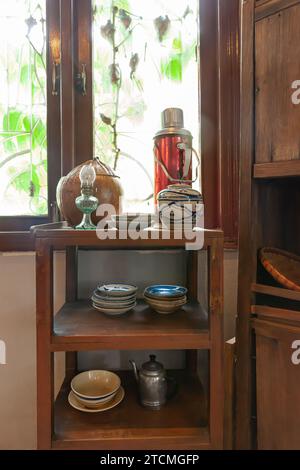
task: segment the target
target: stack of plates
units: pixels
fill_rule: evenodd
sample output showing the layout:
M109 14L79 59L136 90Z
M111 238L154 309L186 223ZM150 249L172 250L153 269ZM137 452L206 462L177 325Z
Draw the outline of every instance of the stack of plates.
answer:
M192 228L196 226L201 226L204 213L204 208L202 195L196 190L185 184L179 184L175 185L169 185L168 188L162 191L158 194L159 212L161 223L168 227L181 227L184 223Z
M112 215L111 218L113 222L113 226L119 230L127 230L130 225L134 222L133 227L138 230L142 230L148 228L151 224L151 214L139 213L128 213L120 215Z
M112 408L118 405L124 398L124 389L122 388L120 378L115 373L104 370L95 370L80 373L74 377L71 383L71 390L69 394L68 400L71 406L77 410L92 413L104 411Z
M93 292L92 299L92 304L94 308L101 312L111 316L121 315L129 311L136 306L136 301L137 287L135 286L124 284L107 284L98 286L96 290Z
M180 308L187 303L187 289L181 286L167 285L152 285L154 286L147 287L144 292L144 297L146 301L157 313L164 314L170 314L176 311Z

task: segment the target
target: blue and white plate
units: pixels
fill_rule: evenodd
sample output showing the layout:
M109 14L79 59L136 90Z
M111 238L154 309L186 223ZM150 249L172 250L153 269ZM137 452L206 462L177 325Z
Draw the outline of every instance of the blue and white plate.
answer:
M98 293L102 296L109 297L121 297L128 296L136 294L137 290L137 287L132 285L124 284L107 284L105 285L99 285L97 289Z
M159 299L166 298L176 298L185 296L187 293L187 288L181 286L171 285L154 285L146 288L143 294L147 297Z

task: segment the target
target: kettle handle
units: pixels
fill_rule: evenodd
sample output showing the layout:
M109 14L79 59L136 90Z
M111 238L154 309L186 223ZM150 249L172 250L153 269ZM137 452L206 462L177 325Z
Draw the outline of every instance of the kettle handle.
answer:
M166 376L167 386L168 384L167 395L167 400L169 400L171 399L177 394L178 390L178 383L175 379L175 378L168 376Z

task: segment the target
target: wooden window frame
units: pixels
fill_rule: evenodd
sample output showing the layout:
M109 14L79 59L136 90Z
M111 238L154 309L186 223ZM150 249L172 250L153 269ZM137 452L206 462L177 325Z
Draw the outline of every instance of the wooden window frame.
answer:
M59 16L59 6L60 0L46 0L47 42L47 136L48 147L47 150L48 169L48 216L0 216L0 249L6 245L12 245L12 240L6 240L7 237L14 237L14 235L2 233L7 231L18 232L29 230L30 226L49 222L52 218L53 214L53 201L55 201L55 189L60 173L60 115L59 96L52 96L52 81L48 79L52 76L53 52L51 45L54 39L59 43L60 39ZM21 233L16 238L19 244L22 239ZM25 246L29 246L26 240ZM27 238L26 233L22 236Z
M224 230L225 244L226 249L237 249L238 243L239 208L239 171L240 147L240 0L200 0L200 35L201 103L200 109L201 131L202 183L205 207L205 220L206 228L220 227Z
M199 117L201 124L200 140L202 163L202 188L205 204L205 220L206 228L223 228L225 235L225 247L237 249L238 229L239 155L239 20L240 0L199 0L200 12L200 66L201 72ZM61 56L60 65L60 90L58 96L52 96L52 80L47 80L48 152L49 171L48 175L49 197L49 217L0 217L0 250L7 246L14 246L11 239L7 244L8 235L2 232L8 230L15 232L29 230L29 226L54 220L56 193L56 186L61 176L68 173L75 166L88 159L93 155L93 135L91 131L93 127L92 48L91 34L92 8L91 0L47 0L47 76L51 77L54 58L51 45L54 39L60 43ZM75 77L84 62L87 73L87 96L81 96L70 83L74 83ZM22 249L21 234L16 239L15 249ZM24 246L29 246L27 241Z

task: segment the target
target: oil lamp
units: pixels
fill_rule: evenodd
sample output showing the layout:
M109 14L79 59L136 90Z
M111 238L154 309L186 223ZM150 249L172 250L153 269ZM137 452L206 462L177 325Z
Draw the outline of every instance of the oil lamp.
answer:
M93 188L96 177L95 170L92 165L84 165L81 170L79 175L81 184L81 196L77 197L75 202L78 209L83 213L83 217L81 223L75 228L85 230L96 229L96 226L92 223L91 218L91 214L97 209L99 201L93 194L94 191Z

